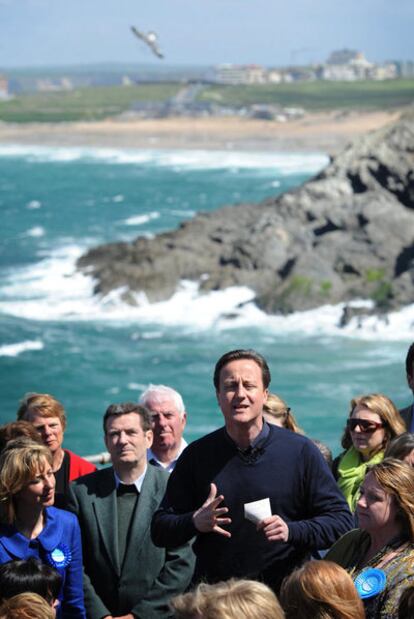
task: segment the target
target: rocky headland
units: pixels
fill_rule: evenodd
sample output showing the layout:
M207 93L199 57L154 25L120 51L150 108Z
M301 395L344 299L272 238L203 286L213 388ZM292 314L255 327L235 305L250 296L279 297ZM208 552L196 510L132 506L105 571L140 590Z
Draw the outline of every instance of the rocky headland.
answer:
M165 300L173 295L182 279L198 281L201 293L240 285L254 289L256 304L267 313L285 313L314 308L327 303L349 302L356 299L372 299L374 308L357 311L384 313L414 302L414 112L409 111L393 124L363 136L347 147L319 174L295 190L257 204L226 206L212 213L201 213L175 230L150 239L141 237L130 243L111 243L92 249L79 259L78 268L96 278L95 293L103 295L121 287L125 302L136 303L136 292L144 292L150 302ZM343 318L344 324L356 310L345 307Z

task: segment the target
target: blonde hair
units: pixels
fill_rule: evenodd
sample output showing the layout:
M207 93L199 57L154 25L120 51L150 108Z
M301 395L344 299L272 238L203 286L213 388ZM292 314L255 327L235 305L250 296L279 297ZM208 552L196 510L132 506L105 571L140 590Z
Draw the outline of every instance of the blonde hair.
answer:
M66 427L66 415L63 405L55 398L51 395L47 394L31 393L27 393L21 401L17 413L17 420L29 420L28 417L32 414L39 415L46 418L51 417L58 417L64 431Z
M406 428L403 420L393 402L386 396L382 394L370 394L363 396L359 396L352 399L350 403L350 410L348 418L351 418L354 411L357 406L365 408L379 416L384 425L384 431L385 431L383 444L378 447L377 452L385 449L392 438L405 432ZM346 426L341 442L343 449L349 449L352 445L352 441L349 429Z
M52 467L52 456L50 450L42 444L38 444L27 439L18 439L9 442L0 457L0 502L3 508L7 522L11 525L16 519L15 495L23 489L45 466L45 461Z
M242 580L230 579L230 580L213 584L201 583L191 592L172 598L171 605L176 619L239 619L245 619L284 619L284 614L276 597L269 587L260 582L249 580Z
M335 563L328 561L309 561L286 578L282 584L280 599L287 619L365 619L364 605L358 595L351 577L346 570Z
M275 419L282 419L282 427L283 427L297 433L304 434L303 430L299 427L293 414L285 401L275 394L269 393L266 401L263 407L263 413L268 422L278 425Z
M2 602L0 608L0 619L55 619L55 612L45 599L36 593L26 592L14 596Z
M385 492L394 497L399 509L399 516L408 535L411 541L414 542L414 469L408 463L392 458L386 458L382 462L372 466L368 472L372 474L377 482Z

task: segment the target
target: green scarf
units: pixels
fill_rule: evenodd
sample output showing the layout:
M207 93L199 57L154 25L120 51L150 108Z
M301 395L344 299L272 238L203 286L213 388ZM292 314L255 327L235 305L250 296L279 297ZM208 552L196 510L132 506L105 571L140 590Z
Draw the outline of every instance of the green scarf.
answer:
M364 479L368 467L382 461L384 456L384 451L377 452L369 461L362 461L360 453L352 446L341 458L338 468L338 484L352 512L355 512L357 501L359 497L359 488Z

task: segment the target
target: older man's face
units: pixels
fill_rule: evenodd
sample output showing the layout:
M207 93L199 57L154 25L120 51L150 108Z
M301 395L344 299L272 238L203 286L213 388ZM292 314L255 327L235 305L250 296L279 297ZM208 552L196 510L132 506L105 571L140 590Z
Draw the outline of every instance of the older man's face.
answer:
M181 443L183 433L186 423L186 413L179 413L173 400L168 398L157 398L155 399L150 399L146 401L146 407L150 410L152 418L152 426L154 438L152 449L155 454L160 451L164 451L172 449L178 449Z

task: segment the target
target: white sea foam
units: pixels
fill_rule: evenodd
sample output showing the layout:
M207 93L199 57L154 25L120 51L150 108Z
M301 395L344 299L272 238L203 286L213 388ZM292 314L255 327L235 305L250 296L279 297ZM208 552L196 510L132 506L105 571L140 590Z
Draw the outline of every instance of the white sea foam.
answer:
M24 236L35 238L39 238L44 236L45 234L45 229L41 226L36 226L27 230L24 234Z
M240 169L269 170L274 170L283 175L302 173L313 173L319 170L329 162L327 155L318 152L310 153L252 152L236 151L172 150L120 149L81 147L59 147L24 145L1 145L0 150L0 157L24 158L32 162L55 162L62 163L82 160L113 164L135 164L165 167L170 167L176 170L200 170L229 169L237 174Z
M29 340L19 342L17 343L4 345L0 346L0 356L16 357L23 353L27 351L32 351L43 350L44 346L43 342L36 340L33 341Z
M22 318L43 321L55 320L64 321L104 321L113 325L129 323L148 326L143 333L135 337L146 339L162 337L162 328L179 327L194 330L225 330L243 328L256 328L266 332L270 337L287 335L293 337L337 336L388 341L411 340L414 327L414 304L396 312L392 312L384 319L372 316L353 318L343 329L339 326L344 304L328 305L304 312L296 312L286 316L270 316L259 310L253 302L255 292L245 287L232 287L225 290L200 294L198 284L184 280L174 295L167 301L150 304L144 293L133 293L134 305L124 302L125 288L119 288L104 296L93 295L94 283L92 278L76 270L76 261L85 248L74 245L69 245L54 252L47 258L30 267L14 270L0 290L0 312ZM370 301L358 301L351 305L369 305Z
M40 201L38 200L31 200L31 201L27 203L26 208L31 209L37 209L41 207L42 205Z
M130 217L123 221L124 224L130 226L139 226L149 222L160 217L160 213L158 211L154 211L149 213Z

